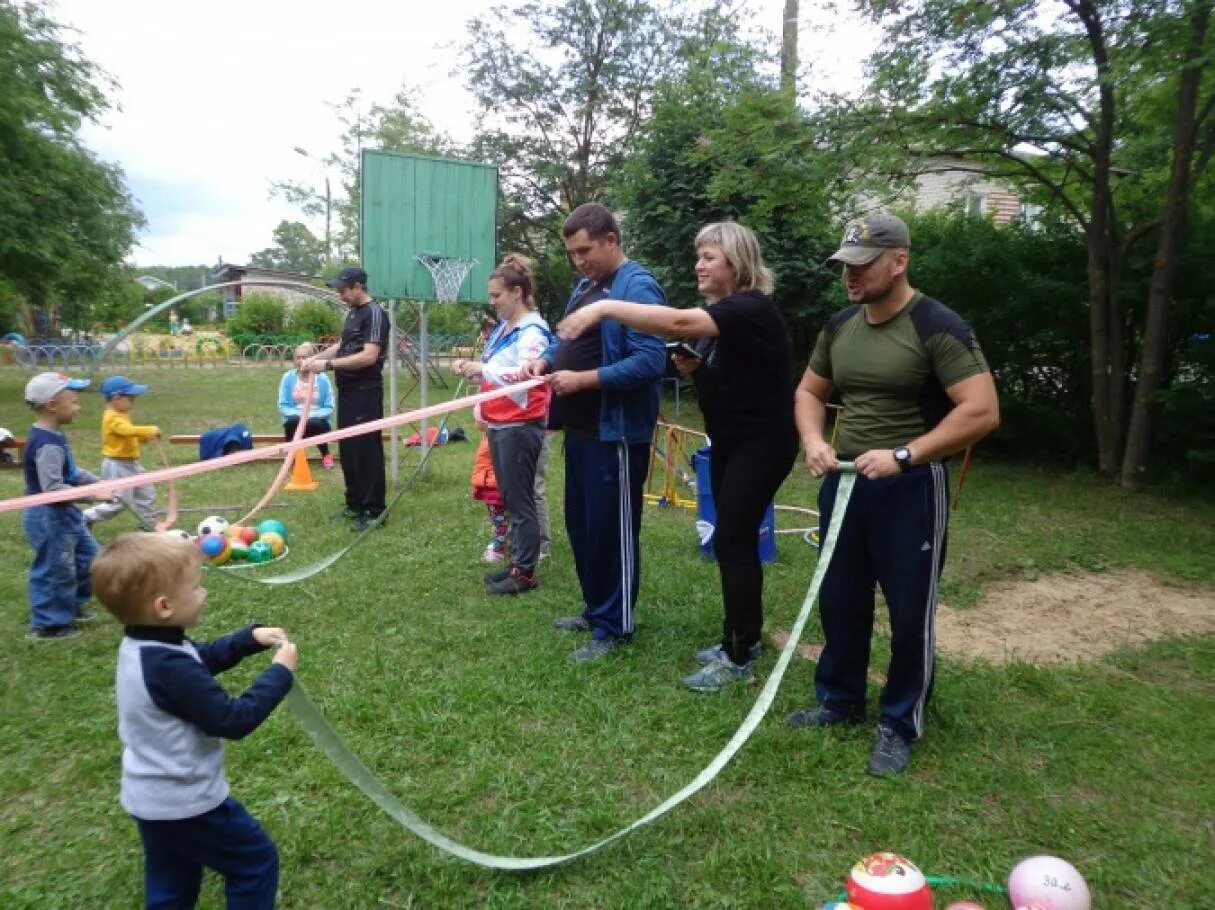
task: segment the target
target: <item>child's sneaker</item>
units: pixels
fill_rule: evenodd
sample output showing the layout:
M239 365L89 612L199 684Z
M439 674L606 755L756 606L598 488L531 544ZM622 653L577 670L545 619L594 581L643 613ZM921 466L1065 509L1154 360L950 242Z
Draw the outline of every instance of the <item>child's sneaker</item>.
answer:
M81 634L80 629L71 625L34 628L29 629L26 634L26 639L36 641L47 641L72 638Z
M482 558L483 562L490 563L495 563L500 562L506 557L503 549L498 548L495 544L491 543L486 548Z
M322 456L321 462L323 469L330 470L334 469L335 463L332 453L327 453Z

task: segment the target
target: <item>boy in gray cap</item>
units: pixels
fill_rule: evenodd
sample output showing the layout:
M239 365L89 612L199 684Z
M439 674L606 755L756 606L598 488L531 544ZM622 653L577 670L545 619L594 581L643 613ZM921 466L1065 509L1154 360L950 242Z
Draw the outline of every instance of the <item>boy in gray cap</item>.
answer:
M81 511L71 502L56 503L23 509L23 530L35 554L28 581L31 617L27 639L41 641L69 638L80 634L76 623L94 618L94 614L83 606L91 597L90 566L99 549L83 519ZM32 378L26 386L24 399L37 415L24 447L25 495L34 495L97 482L99 478L76 465L62 427L72 422L80 410L77 392L88 387L89 381L47 371Z

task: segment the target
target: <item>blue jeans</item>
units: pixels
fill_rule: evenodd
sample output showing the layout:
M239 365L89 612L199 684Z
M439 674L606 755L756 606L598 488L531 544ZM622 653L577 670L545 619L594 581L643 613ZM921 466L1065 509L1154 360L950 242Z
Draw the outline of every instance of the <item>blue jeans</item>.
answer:
M85 525L81 512L73 505L47 505L28 508L23 511L23 529L35 554L28 581L32 629L49 628L70 625L91 595L90 566L99 550L98 544Z
M229 797L216 808L198 816L179 820L151 821L136 818L145 853L145 907L149 910L187 910L194 907L198 898L204 866L214 869L225 878L226 907L230 910L268 910L275 906L279 872L278 853L272 841L261 826L238 801Z

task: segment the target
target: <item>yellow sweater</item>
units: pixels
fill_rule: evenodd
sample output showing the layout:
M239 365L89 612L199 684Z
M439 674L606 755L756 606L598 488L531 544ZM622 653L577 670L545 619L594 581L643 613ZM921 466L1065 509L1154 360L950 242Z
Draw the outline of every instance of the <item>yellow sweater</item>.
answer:
M159 427L149 425L134 425L126 413L121 413L107 407L103 415L101 431L102 439L102 456L108 458L139 459L141 440L160 435Z

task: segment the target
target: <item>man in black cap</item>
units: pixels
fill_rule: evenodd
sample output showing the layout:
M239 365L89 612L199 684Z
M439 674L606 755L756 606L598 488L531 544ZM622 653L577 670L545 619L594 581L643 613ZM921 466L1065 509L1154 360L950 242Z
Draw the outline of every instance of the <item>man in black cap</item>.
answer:
M368 274L360 267L344 268L329 284L348 308L339 343L330 346L302 364L300 369L306 372L334 371L337 394L338 430L384 417L382 371L389 342L389 324L386 312L367 292ZM353 520L352 531L360 532L376 524L386 507L386 485L384 457L381 432L371 433L339 440L339 451L346 487L344 516Z
M819 597L825 645L814 676L819 705L794 712L786 721L796 727L822 727L863 721L866 711L866 680L875 607L875 586L880 583L890 615L891 658L881 698L876 743L867 768L875 776L899 775L909 766L911 742L922 736L925 709L933 684L937 586L944 560L948 509L948 481L944 461L994 430L1000 419L993 379L970 326L950 308L912 288L907 280L910 240L906 223L891 215L873 215L850 223L830 264L841 264L849 306L830 318L819 336L795 396L795 415L808 467L815 477L826 476L819 493L820 528L829 526L839 480L837 453L823 438L826 404L837 389L845 406L838 436L838 459L854 461L858 476Z

